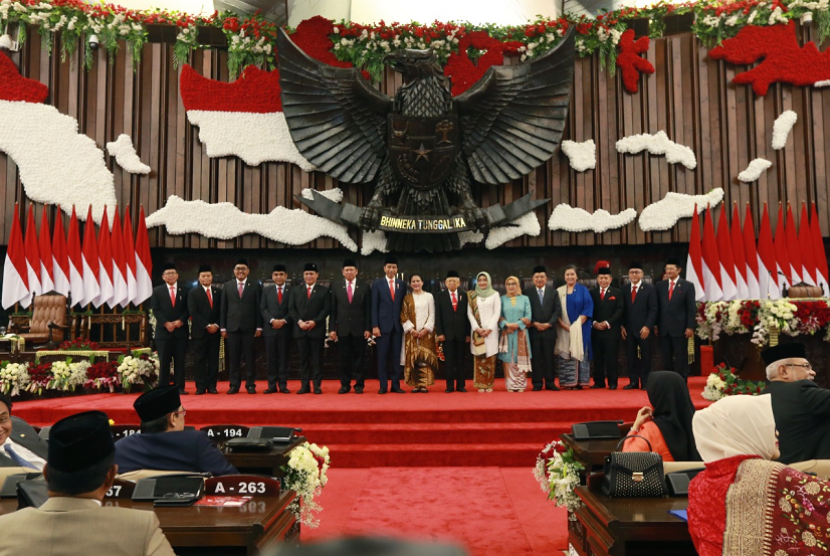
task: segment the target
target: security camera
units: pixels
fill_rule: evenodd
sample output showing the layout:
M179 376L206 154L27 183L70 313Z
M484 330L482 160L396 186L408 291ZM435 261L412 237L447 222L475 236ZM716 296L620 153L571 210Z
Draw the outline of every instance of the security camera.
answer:
M98 49L99 44L99 40L96 34L91 34L88 38L88 44L89 46L93 51Z

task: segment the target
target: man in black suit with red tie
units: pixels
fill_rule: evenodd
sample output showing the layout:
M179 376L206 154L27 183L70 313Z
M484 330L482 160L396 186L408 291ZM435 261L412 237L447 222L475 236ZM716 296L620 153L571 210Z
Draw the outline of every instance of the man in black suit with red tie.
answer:
M178 275L175 264L168 263L163 266L162 278L166 284L156 287L153 291L151 301L152 310L157 323L155 331L155 342L158 353L160 365L159 386L166 386L170 384L170 360L174 361L174 379L180 394L185 395L185 361L188 338L188 330L185 324L189 316L185 293L177 284Z
M532 375L533 391L541 391L543 387L543 380L545 389L556 391L560 389L555 385L554 359L554 350L557 334L557 322L563 312L558 294L555 288L547 286L548 278L545 266L539 265L533 269L533 286L525 289L524 294L529 298L532 316L532 324L528 327L530 338L532 357L531 362L533 371Z
M620 329L624 308L623 294L617 287L611 287L612 277L609 267L599 267L597 271L597 287L590 291L594 306L592 330L592 344L594 360L594 384L590 387L594 389L605 388L607 378L609 390L617 389L618 368L618 353L621 336Z
M659 324L657 332L660 337L660 345L664 367L681 375L684 379L688 379L688 340L693 337L696 324L696 313L695 290L694 284L679 277L681 266L679 261L675 259L669 259L665 266L666 279L658 283L656 287L658 296L659 314Z
M371 289L368 284L357 279L359 271L355 259L346 259L343 263L342 272L344 280L335 280L331 287L332 301L331 317L329 321L330 339L337 342L341 387L337 393L344 394L350 392L352 376L355 381L355 393L362 394L364 389L365 355L367 341L371 336Z
M326 319L329 315L331 310L331 297L328 289L316 283L318 278L318 270L316 265L312 263L306 263L303 274L304 286L293 288L289 304L289 312L293 325L293 336L297 344L300 358L301 387L297 394L306 394L310 392L309 380L312 379L314 384L314 394L322 394L321 386L322 376L322 356L326 331ZM313 367L313 375L310 376L310 367Z
M470 332L470 326L467 314L467 297L459 290L460 282L460 275L456 270L451 270L446 275L445 284L448 288L440 292L435 296L435 333L438 341L442 343L442 347L445 358L446 393L459 392L466 392L465 381L466 371L464 365L465 352L469 352Z
M267 287L263 289L260 307L264 329L263 334L265 338L268 370L267 374L268 386L263 394L281 393L289 395L290 391L287 386L288 370L288 341L292 334L291 319L289 313L289 299L291 288L286 284L287 274L285 264L275 264L272 269L273 288ZM279 382L279 390L276 388Z
M651 356L649 336L657 321L658 311L657 295L654 286L647 284L643 281L644 272L640 262L632 262L629 269L629 276L630 284L623 289L624 313L621 334L626 343L626 350L629 375L629 384L622 389L636 389L640 387L645 388L651 368Z
M238 393L241 384L240 369L241 360L244 356L246 371L246 389L249 394L256 394L255 382L254 339L262 335L262 317L260 311L261 288L257 282L247 278L250 272L247 260L243 258L238 260L233 270L235 278L224 284L221 298L220 323L221 335L227 340L227 366L229 371L230 387L227 393L231 395Z
M406 287L403 281L396 278L398 267L397 259L390 254L385 260L384 269L385 277L375 280L372 285L371 311L372 315L372 332L376 339L378 373L380 385L379 394L386 394L388 389L388 374L389 360L391 356L391 391L395 393L406 393L400 387L399 381L402 374L402 367L400 363L403 330L400 317L403 298L406 294Z
M188 293L187 303L192 325L191 330L191 348L194 358L196 389L196 395L201 395L207 393L218 394L217 387L221 335L219 326L221 298L221 290L212 285L212 269L210 265L201 265L199 269L199 286L191 289Z

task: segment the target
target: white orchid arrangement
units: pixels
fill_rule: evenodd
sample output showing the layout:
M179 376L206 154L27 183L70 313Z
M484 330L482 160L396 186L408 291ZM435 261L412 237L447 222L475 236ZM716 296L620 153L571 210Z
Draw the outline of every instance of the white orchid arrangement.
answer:
M580 485L580 471L584 471L584 466L574 458L573 450L560 441L555 441L550 443L538 454L534 471L534 475L543 490L547 495L549 499L554 501L557 507L568 507L570 521L575 519L573 513L581 504L581 500L575 492L575 488Z
M6 395L13 397L18 396L21 392L25 391L30 381L27 363L13 363L6 361L0 363L0 392Z
M316 527L320 524L316 514L323 509L319 504L314 502L314 498L321 493L328 481L327 472L330 465L329 447L321 447L316 444L305 442L290 452L289 461L280 468L285 474L283 484L285 488L296 492L299 498L299 503L293 509L298 520L303 526Z
M74 391L78 386L83 386L86 381L87 375L87 370L91 365L88 361L84 360L73 363L72 358L68 358L64 361L57 361L52 363L52 371L53 377L47 388L52 389L66 391Z
M151 356L145 357L131 355L119 357L119 364L118 369L121 379L121 383L126 391L134 384L151 384L157 378L159 367L157 354Z

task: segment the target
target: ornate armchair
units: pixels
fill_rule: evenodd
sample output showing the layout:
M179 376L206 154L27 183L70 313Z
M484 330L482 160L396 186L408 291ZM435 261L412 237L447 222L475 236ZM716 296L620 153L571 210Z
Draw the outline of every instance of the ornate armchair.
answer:
M19 335L25 339L28 346L38 343L49 342L42 346L53 350L63 340L68 329L68 312L66 295L39 295L34 298L32 316L28 325L22 325Z

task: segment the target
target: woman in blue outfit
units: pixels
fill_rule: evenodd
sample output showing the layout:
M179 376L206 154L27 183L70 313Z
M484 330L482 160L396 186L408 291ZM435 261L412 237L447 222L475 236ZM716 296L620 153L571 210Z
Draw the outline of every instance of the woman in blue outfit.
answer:
M527 384L527 373L531 372L531 354L529 338L526 330L531 321L531 307L528 297L521 294L520 284L517 277L511 276L505 281L506 295L501 298L501 317L498 325L501 330L498 359L503 362L507 392L524 392Z
M556 339L555 350L558 360L560 386L567 389L581 389L583 385L588 388L590 381L590 367L589 362L592 358L591 337L593 302L588 289L577 282L577 274L575 265L568 265L565 270L566 285L557 288L561 303L562 314L557 323L560 329Z

